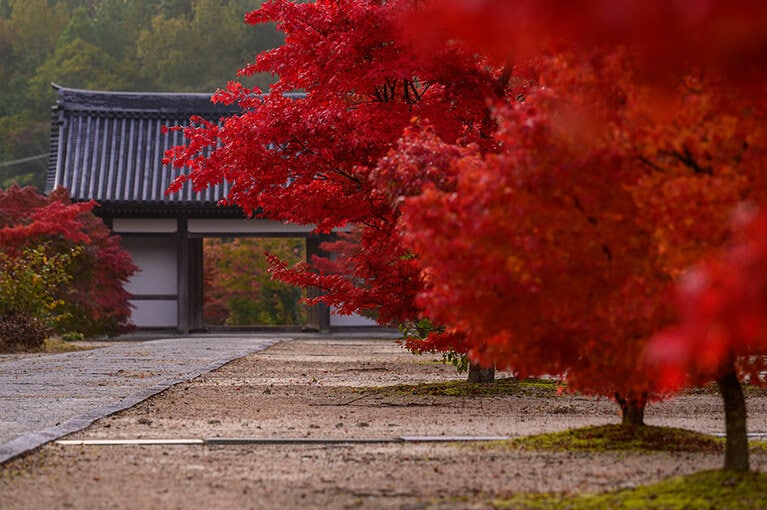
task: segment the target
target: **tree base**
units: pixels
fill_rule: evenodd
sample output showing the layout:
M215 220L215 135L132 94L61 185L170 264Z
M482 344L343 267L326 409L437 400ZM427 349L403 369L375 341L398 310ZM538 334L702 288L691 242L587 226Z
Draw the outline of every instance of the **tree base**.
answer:
M648 397L647 393L638 394L630 393L625 397L616 392L615 398L621 409L622 419L622 424L629 426L644 426L644 415Z
M470 362L467 381L471 383L489 384L494 382L495 376L495 367L485 368Z
M716 382L724 403L725 413L726 439L724 469L736 472L746 472L750 470L746 420L747 413L744 394L732 363L728 371L718 378Z

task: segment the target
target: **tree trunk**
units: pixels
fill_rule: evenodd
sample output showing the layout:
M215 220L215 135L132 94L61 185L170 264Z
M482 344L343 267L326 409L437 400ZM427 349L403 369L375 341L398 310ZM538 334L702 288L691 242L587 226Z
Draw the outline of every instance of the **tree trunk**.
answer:
M744 394L740 383L735 372L734 363L731 362L723 375L719 377L716 381L724 403L726 432L726 444L724 469L737 472L745 472L750 470L746 419L747 415Z
M480 383L485 384L494 382L495 372L495 367L493 366L488 368L482 367L470 361L469 366L468 377L467 381L473 383Z
M638 394L630 393L625 397L616 392L615 397L621 409L622 417L622 424L632 426L644 426L644 414L648 396L647 393Z

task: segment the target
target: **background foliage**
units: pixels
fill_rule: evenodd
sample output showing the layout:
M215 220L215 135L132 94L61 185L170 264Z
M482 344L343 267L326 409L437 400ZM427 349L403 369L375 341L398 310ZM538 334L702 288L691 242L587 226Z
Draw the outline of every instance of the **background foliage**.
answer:
M66 315L58 312L64 302L56 296L60 287L66 285L72 278L67 272L72 259L78 256L80 250L72 249L68 252L49 254L48 247L43 243L34 248L26 248L14 257L0 250L0 352L12 351L18 349L33 349L40 348L58 320Z
M274 238L256 239L238 238L234 239L206 239L204 247L204 321L210 325L242 326L259 325L297 326L306 323L306 310L299 301L304 296L301 289L271 278L265 251L295 263L305 259L305 240L301 238Z
M66 191L61 187L46 198L30 187L13 186L0 193L0 322L38 324L42 327L25 328L20 337L27 337L26 330L36 332L32 336L42 342L49 328L58 333L76 332L90 337L117 334L128 331L130 314L129 295L124 286L137 269L130 257L120 246L118 237L112 236L103 222L92 213L93 203L72 203ZM0 325L0 343L17 335ZM17 339L10 343L29 344Z
M261 4L255 0L0 0L0 170L0 188L5 189L13 183L43 188L48 161L47 157L50 128L50 107L56 102L51 82L67 87L106 90L183 92L212 92L226 83L244 63L252 60L259 51L279 45L283 36L271 26L247 27L243 22L244 15ZM251 85L266 86L271 78L267 74L247 78Z

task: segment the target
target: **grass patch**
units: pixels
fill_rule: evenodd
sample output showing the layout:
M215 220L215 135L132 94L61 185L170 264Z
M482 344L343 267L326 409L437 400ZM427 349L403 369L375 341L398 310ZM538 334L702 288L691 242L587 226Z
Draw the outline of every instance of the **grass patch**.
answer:
M510 448L536 450L605 452L610 451L631 451L722 452L724 448L724 439L688 430L668 427L644 426L626 426L617 424L571 429L561 432L542 434L522 437L502 442L503 445Z
M687 388L680 392L680 395L692 395L719 396L719 391L716 383L712 382L701 386ZM742 388L746 398L763 397L767 396L767 386L757 385L747 382L742 382Z
M763 454L767 453L767 441L763 439L755 439L749 441L749 449L751 453L758 453Z
M0 350L0 354L53 354L87 350L93 349L95 347L76 345L57 337L53 337L45 339L44 344L37 348Z
M767 508L767 475L752 472L740 474L718 470L701 472L686 476L670 478L655 484L603 494L570 496L559 496L540 494L525 495L519 494L507 499L497 499L491 502L492 508L513 510L530 509L594 510L614 509L705 510L716 509L745 510L759 508Z
M90 347L76 345L62 339L53 337L46 339L44 348L41 352L50 354L88 350L93 349Z
M431 383L395 385L377 388L357 388L356 390L361 392L375 390L378 394L401 395L446 396L454 397L459 396L473 397L504 396L556 397L559 384L557 381L532 378L521 380L513 378L501 378L492 383L486 384L470 383L466 381L460 380Z

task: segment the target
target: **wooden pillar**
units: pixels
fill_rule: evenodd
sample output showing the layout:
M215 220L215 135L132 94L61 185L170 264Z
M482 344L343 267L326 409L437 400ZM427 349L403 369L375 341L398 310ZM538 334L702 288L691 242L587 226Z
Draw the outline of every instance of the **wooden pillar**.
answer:
M190 329L194 331L200 331L203 327L203 292L204 288L203 277L204 265L203 242L203 238L193 238L189 240L190 260L189 273L190 291L189 295L190 311Z
M322 332L326 332L330 331L330 310L328 306L324 304L313 305L308 312L309 323L317 328ZM323 237L312 236L306 238L306 258L307 262L311 262L311 258L315 255L323 257L327 257L328 253L320 249L320 244L328 240ZM308 289L308 297L315 297L321 294L319 289Z
M191 253L190 240L188 234L188 222L186 217L182 217L178 219L177 238L177 332L180 334L188 334L191 328L190 283L190 271Z

